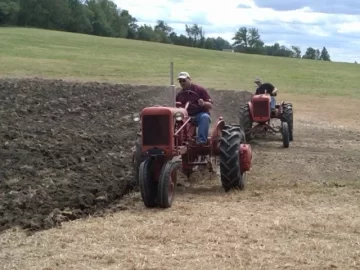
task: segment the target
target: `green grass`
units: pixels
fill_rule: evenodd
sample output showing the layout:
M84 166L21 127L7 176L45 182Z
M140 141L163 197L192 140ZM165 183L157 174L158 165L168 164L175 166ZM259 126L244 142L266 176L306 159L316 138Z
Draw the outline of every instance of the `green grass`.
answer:
M234 89L254 91L253 79L258 76L276 85L281 92L307 94L322 94L336 96L343 96L360 97L360 65L345 63L337 63L243 54L215 51L139 41L99 37L70 33L35 29L13 28L0 28L0 76L39 76L55 78L108 81L121 83L163 85L169 85L169 62L174 61L174 74L184 70L188 71L196 82L200 83L207 87L213 87L219 89Z

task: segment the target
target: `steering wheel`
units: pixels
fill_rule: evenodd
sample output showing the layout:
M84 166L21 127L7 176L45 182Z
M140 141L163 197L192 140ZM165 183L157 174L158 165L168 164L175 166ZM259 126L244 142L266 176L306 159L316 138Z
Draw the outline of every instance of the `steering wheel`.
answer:
M192 106L198 108L196 109L201 109L202 107L196 102L200 99L202 98L195 92L191 90L183 90L178 93L178 97L185 93L188 94L193 94L197 96L198 98L197 100L193 102L189 102L189 107L190 105Z

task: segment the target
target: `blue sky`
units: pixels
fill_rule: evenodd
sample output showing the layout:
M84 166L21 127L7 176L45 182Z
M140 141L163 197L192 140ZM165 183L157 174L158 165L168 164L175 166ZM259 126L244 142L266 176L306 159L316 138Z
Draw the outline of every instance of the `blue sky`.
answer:
M296 45L300 47L303 54L308 46L321 49L324 45L328 50L333 61L354 62L360 62L360 1L354 0L343 0L338 2L327 0L245 0L224 0L220 2L216 1L194 0L114 0L118 7L129 10L132 15L137 18L140 24L148 24L155 25L158 19L164 20L178 33L184 33L185 24L197 23L203 27L206 36L220 36L232 43L231 39L238 28L243 26L258 28L262 39L266 44L272 44L276 42L286 46Z

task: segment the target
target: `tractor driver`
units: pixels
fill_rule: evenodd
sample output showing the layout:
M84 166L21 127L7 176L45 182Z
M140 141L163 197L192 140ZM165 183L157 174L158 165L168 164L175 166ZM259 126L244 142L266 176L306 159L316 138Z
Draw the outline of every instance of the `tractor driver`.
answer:
M180 102L184 105L187 101L193 104L195 103L200 106L195 106L189 105L187 110L189 115L193 117L198 128L198 133L197 144L204 144L208 141L208 136L209 128L211 120L210 116L210 112L213 103L210 96L206 90L201 86L192 82L189 73L185 72L180 72L178 76L178 80L182 89L176 96L176 102ZM183 91L187 91L185 90L190 90L198 94L201 98L191 93L178 95Z
M271 105L271 110L274 111L275 109L276 101L274 96L278 91L279 90L270 83L262 83L260 78L256 78L254 82L258 87L256 90L255 95L264 94L265 94L265 89L268 95L269 94L271 98L270 107Z

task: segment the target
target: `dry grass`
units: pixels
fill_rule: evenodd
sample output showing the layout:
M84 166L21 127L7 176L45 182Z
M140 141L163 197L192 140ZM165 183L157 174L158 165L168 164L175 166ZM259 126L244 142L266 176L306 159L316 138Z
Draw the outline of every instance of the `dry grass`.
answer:
M349 188L322 190L318 192L312 187L304 183L296 187L278 189L267 192L263 190L251 190L244 194L235 194L225 195L216 190L190 195L178 195L177 201L173 208L165 211L143 209L138 195L129 197L127 203L129 210L104 218L96 218L65 224L63 228L42 232L27 238L20 233L9 233L3 236L1 243L3 249L1 253L5 260L5 270L16 265L15 269L41 269L47 267L51 269L240 269L275 269L280 268L301 269L305 267L349 269L360 265L359 240L360 226L359 203L359 193Z
M218 178L196 180L186 191L179 190L173 208L165 210L148 210L143 207L139 194L131 194L120 203L128 209L103 218L90 218L63 224L62 228L45 231L28 236L19 231L8 231L0 236L0 261L3 269L213 269L360 269L360 190L358 162L360 146L358 133L350 133L334 128L339 125L351 130L355 123L350 114L359 105L359 101L320 99L290 95L283 98L293 101L296 110L295 141L288 150L281 149L281 141L261 142L254 146L254 170L249 174L247 191L225 194L221 189ZM317 129L314 124L317 119L322 121Z
M344 97L321 97L301 95L291 94L285 93L287 94L280 94L276 101L284 100L287 102L291 102L294 104L295 116L299 121L305 121L315 123L322 125L359 131L360 127L358 123L357 117L354 117L356 112L360 106L360 99L351 99Z

